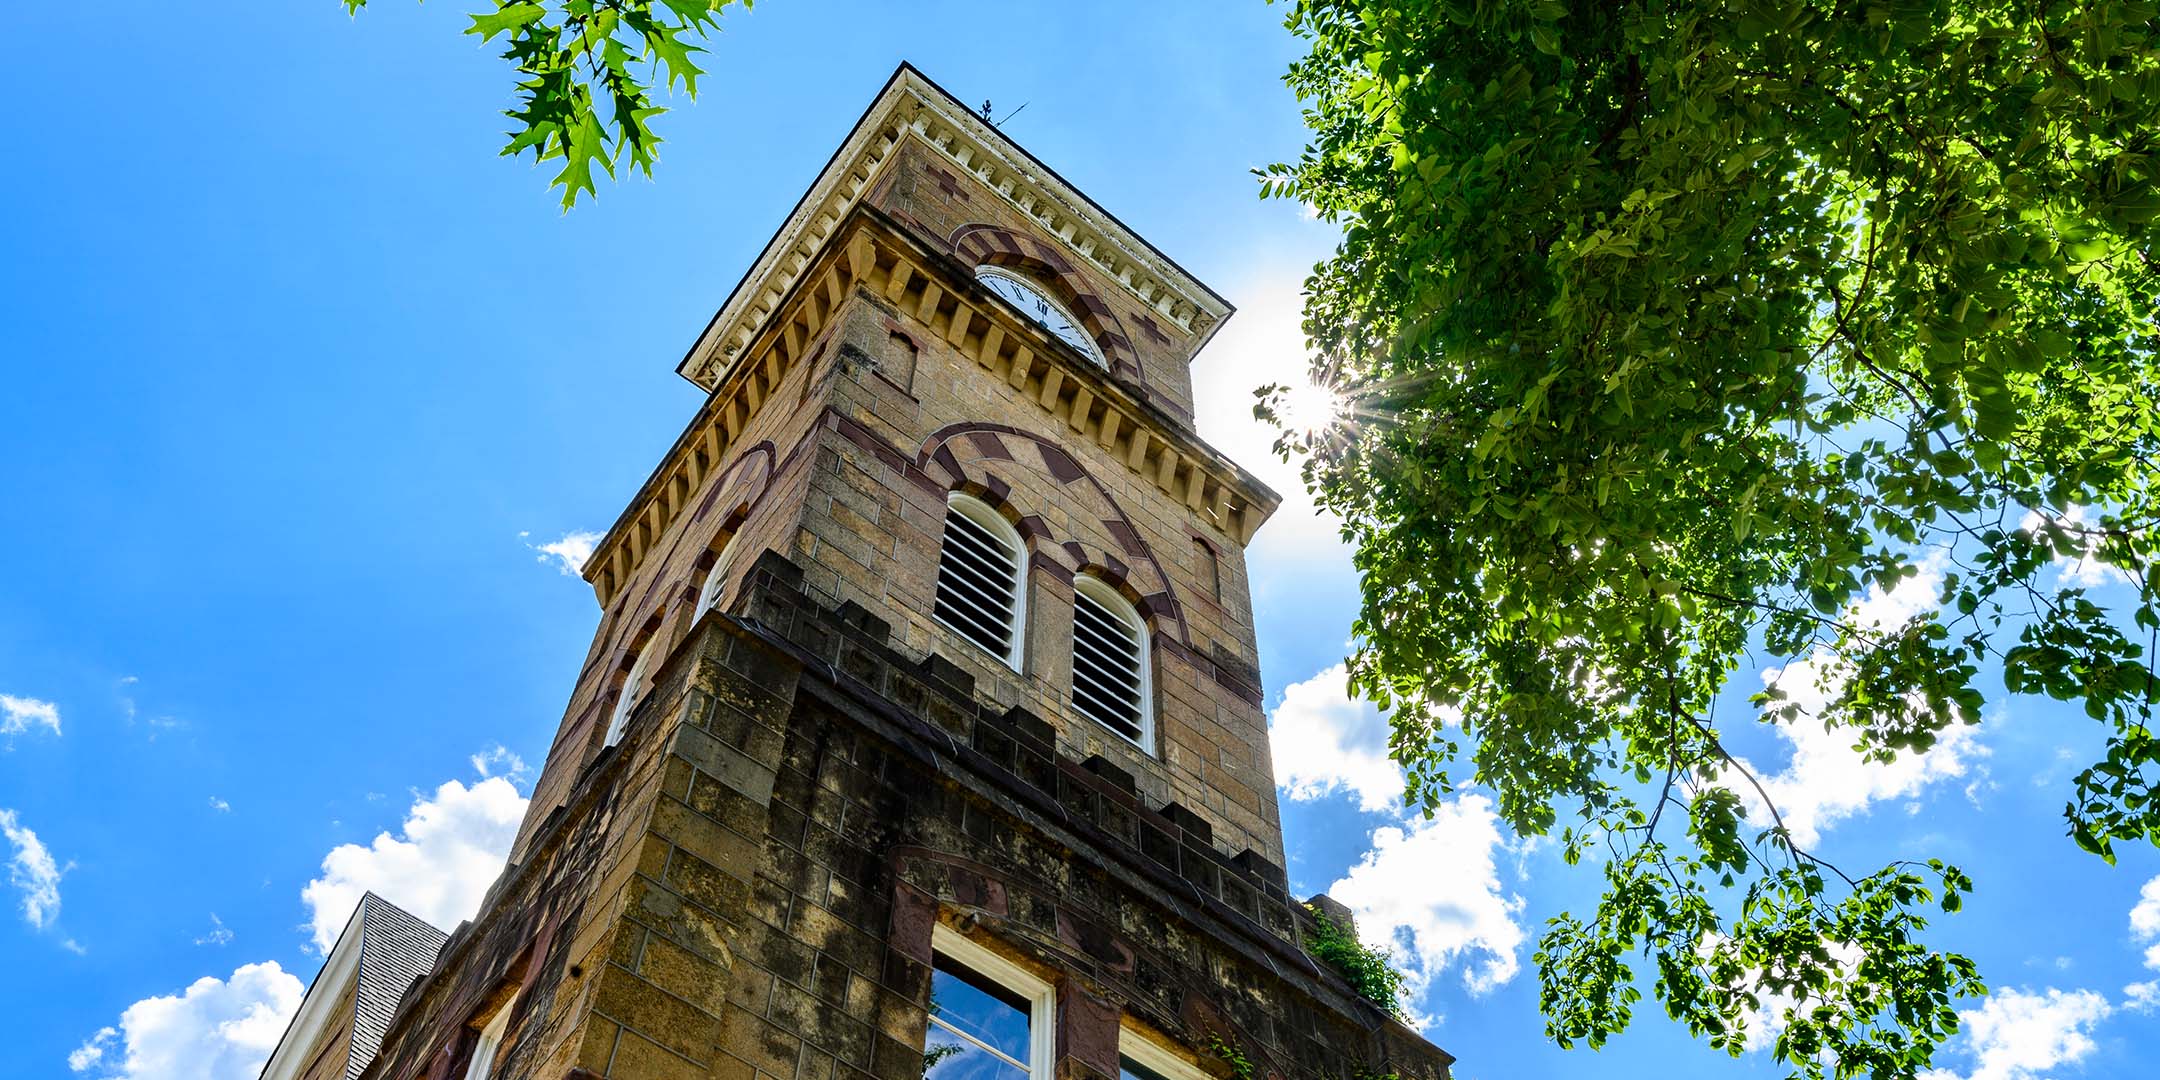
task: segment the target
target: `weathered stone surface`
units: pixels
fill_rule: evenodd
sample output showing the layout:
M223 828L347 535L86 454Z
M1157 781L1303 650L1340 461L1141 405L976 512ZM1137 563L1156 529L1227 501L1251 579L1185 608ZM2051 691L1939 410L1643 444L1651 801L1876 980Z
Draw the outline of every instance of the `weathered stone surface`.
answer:
M1093 995L1075 983L1068 982L1059 988L1058 1039L1061 1055L1085 1067L1092 1075L1114 1080L1120 1073L1120 1010L1112 1003Z
M404 1003L370 1078L437 1080L463 1075L481 1008L508 998L513 1030L499 1075L524 1078L721 1077L737 1080L920 1080L935 928L967 936L1056 986L1057 1076L1114 1078L1124 1021L1219 1076L1202 1047L1219 1038L1272 1076L1444 1078L1450 1060L1311 963L1299 947L1299 911L1288 896L1242 548L1273 498L1195 439L1186 366L1197 335L928 140L900 136L853 210L824 224L790 293L609 536L591 576L608 602L516 843L513 869ZM1023 661L1017 671L945 627L933 614L946 499L955 491L988 499L1028 543ZM1096 575L1148 619L1154 740L1142 747L1072 712L1072 616L1076 576ZM1105 366L1053 340L979 287L974 269L986 263L1034 274L1080 314ZM639 701L617 746L602 743L624 694ZM624 686L642 650L655 650L644 686ZM718 565L720 606L701 611L708 570Z

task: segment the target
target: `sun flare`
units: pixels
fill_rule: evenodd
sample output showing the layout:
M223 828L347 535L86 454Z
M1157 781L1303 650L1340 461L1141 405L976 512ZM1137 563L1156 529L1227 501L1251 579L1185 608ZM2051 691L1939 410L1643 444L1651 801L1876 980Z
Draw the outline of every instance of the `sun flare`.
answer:
M1307 435L1316 434L1336 424L1345 413L1345 402L1342 395L1332 388L1312 381L1286 387L1277 401L1277 415L1285 430Z

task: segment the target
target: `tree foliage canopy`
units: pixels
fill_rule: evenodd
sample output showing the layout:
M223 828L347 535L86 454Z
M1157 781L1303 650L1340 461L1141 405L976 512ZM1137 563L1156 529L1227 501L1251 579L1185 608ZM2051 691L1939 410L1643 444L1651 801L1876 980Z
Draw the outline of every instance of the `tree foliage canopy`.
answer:
M679 84L692 99L697 94L699 39L719 31L719 15L736 0L493 0L494 10L471 15L467 32L489 42L502 35L506 43L503 55L518 72L518 107L505 113L516 125L501 153L506 157L532 153L536 162L561 161L550 186L562 188L564 209L574 206L580 192L598 194L593 169L600 166L612 178L625 155L631 166L650 176L660 141L650 122L667 109L653 103L654 84L668 90ZM342 0L349 12L357 14L369 0ZM753 0L739 0L749 10Z
M1595 857L1606 883L1595 911L1553 919L1537 950L1549 1034L1594 1045L1625 1027L1645 984L1672 1017L1736 1054L1759 1006L1792 1002L1774 1052L1802 1074L1911 1076L1955 1029L1954 999L1983 991L1974 963L1922 940L1932 910L1955 911L1970 882L1934 860L1848 870L1799 845L1728 740L1743 725L1827 723L1880 760L1927 749L2001 690L2077 702L2103 728L2106 753L2077 776L2065 816L2075 843L2107 859L2118 842L2160 839L2160 752L2148 731L2160 573L2155 564L2160 166L2160 12L2153 3L1965 0L1729 0L1564 4L1548 0L1300 0L1287 19L1312 49L1288 74L1314 135L1302 158L1263 173L1265 193L1302 200L1345 228L1340 247L1309 279L1306 331L1350 418L1322 434L1285 432L1322 504L1343 516L1364 584L1352 685L1391 710L1392 749L1427 808L1465 781L1490 787L1504 819L1526 836L1558 831L1567 858ZM1810 713L1773 687L1746 710L1714 707L1736 670L1805 658L1836 674L1829 704ZM1940 609L1885 627L1856 613L1871 587L1891 589L1926 565L1941 567ZM2122 571L2124 603L2102 604L2051 569L2062 558L2096 558Z

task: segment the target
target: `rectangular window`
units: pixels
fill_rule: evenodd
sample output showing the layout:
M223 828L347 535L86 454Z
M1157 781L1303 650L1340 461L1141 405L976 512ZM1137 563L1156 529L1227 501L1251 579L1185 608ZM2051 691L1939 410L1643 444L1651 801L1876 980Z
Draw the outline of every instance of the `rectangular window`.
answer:
M933 935L934 959L930 1005L924 1050L925 1080L1048 1080L1052 1072L1054 1028L1052 988L1023 969L940 925Z
M1210 1080L1209 1075L1188 1059L1128 1027L1120 1032L1120 1080Z
M464 1076L464 1080L489 1080L506 1031L511 1010L509 1001L505 1001L497 1010L481 1033Z

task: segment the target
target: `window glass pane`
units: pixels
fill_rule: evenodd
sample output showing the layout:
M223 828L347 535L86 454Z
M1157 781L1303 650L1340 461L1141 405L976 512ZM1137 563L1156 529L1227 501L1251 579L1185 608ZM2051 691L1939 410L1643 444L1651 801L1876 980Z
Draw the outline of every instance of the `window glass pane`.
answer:
M933 1019L929 1026L924 1059L924 1075L927 1080L1027 1080L1027 1072L954 1033Z
M1121 1057L1120 1064L1120 1080L1167 1080L1163 1076L1135 1062L1130 1057Z
M946 1025L1025 1066L1030 1063L1030 1014L1028 1003L1017 995L941 956L936 958L931 995L932 1043ZM954 1055L950 1060L958 1064L963 1055Z

